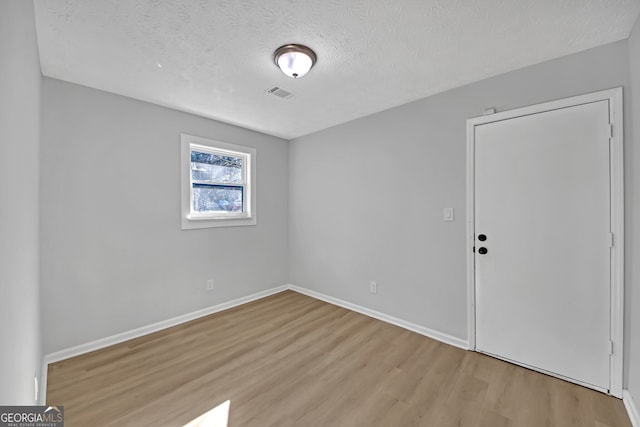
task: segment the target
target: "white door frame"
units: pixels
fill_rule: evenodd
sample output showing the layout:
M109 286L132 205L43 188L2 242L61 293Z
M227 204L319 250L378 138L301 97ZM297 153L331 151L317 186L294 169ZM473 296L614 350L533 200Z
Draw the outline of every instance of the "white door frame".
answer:
M622 87L611 89L539 104L484 116L467 119L467 270L468 294L468 348L476 351L475 270L475 259L472 249L475 244L475 198L474 194L475 182L475 126L568 107L605 100L609 100L612 131L610 144L611 231L614 236L614 243L611 252L611 313L610 330L613 349L610 366L610 394L622 399L623 375L623 352L624 337L623 333L624 315L624 194L623 171L623 98Z

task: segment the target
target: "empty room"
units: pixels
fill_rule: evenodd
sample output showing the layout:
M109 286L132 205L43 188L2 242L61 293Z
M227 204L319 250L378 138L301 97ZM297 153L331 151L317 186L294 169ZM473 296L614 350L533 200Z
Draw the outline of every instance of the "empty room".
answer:
M293 426L640 427L640 0L445 1L125 0L0 0L0 426Z

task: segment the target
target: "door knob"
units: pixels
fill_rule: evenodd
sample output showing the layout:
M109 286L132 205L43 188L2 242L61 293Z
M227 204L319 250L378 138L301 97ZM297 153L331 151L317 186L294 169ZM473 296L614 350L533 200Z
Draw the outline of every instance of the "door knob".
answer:
M478 249L478 253L484 255L485 253L486 255L488 251L487 248L483 247L481 247Z
M480 241L484 241L487 240L487 236L484 234L479 234L478 236L478 240Z

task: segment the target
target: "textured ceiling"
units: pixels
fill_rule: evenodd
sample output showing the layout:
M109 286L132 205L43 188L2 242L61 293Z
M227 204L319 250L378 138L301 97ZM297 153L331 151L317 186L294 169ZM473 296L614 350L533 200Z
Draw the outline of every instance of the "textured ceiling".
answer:
M640 0L221 0L35 0L37 29L42 71L44 75L159 104L289 139L518 68L626 38L640 10ZM273 50L286 43L301 43L313 48L319 57L316 65L307 76L296 80L287 77L273 64ZM290 99L281 99L265 91L275 85L294 93Z

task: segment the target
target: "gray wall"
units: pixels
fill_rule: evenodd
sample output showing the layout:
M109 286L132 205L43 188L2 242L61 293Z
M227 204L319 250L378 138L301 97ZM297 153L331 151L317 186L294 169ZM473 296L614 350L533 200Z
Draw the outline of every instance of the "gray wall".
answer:
M499 111L623 85L627 96L629 78L627 41L622 41L499 76L360 119L291 141L290 153L290 278L292 283L395 316L461 339L467 339L467 303L465 222L466 166L466 119L481 115L485 107L496 107ZM443 207L455 207L455 222L442 222ZM379 294L369 294L369 280L378 281Z
M632 134L629 138L629 143L625 154L628 162L626 185L627 201L630 210L627 222L627 235L629 239L628 269L630 270L628 277L627 290L627 310L629 317L629 323L627 327L627 334L629 338L628 353L628 388L637 406L640 410L640 264L639 260L640 252L640 18L636 23L628 41L629 49L629 60L632 109L627 117L632 125Z
M32 2L19 0L0 1L0 282L0 405L18 404L25 405L34 405L34 374L39 377L42 359L39 296L38 227L39 204L38 197L40 130L41 78Z
M287 283L288 165L288 143L283 140L207 119L46 77L43 84L41 227L43 312L45 320L45 352L49 353L150 324ZM257 148L258 226L181 230L180 209L180 132ZM215 279L216 291L205 292L207 278Z
M640 31L638 23L630 39L495 77L291 141L289 149L285 141L206 119L52 79L44 78L43 99L41 189L41 264L47 353L149 324L289 282L389 314L466 340L465 215L465 121L492 106L504 110L621 85L625 89L627 256L626 368L629 388L637 403L640 399L640 266L633 266L640 249L639 197L640 174L632 170L640 164L640 132L631 133L631 123L640 123ZM18 340L20 348L0 351L0 383L16 385L0 389L0 403L27 402L32 394L32 376L40 357L37 300L37 219L28 213L38 209L37 174L22 174L18 187L16 178L25 165L8 159L34 159L37 171L39 80L30 1L0 2L0 56L13 66L0 68L1 172L2 203L0 248L11 253L1 258L0 340ZM179 180L179 134L184 132L258 148L258 227L180 231ZM443 207L456 208L455 222L442 222ZM206 278L215 278L217 290L209 294L204 291ZM8 205L26 207L19 217L7 210ZM367 292L370 280L378 281L378 295ZM22 315L32 307L34 316Z

